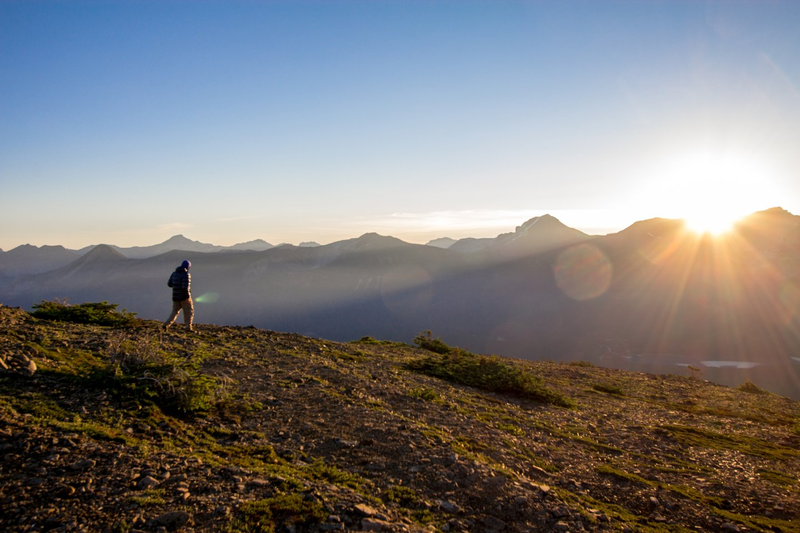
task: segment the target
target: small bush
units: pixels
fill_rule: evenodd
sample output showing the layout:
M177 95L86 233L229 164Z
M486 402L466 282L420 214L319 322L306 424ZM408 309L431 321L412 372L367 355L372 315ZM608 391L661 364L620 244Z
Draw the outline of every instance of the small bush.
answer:
M401 485L392 485L381 495L381 499L385 502L393 502L407 508L419 504L421 499L418 493L413 489L409 487Z
M619 396L624 396L623 390L618 386L605 383L597 383L592 385L592 389L596 391Z
M738 386L737 389L740 391L755 394L763 394L767 392L765 391L748 379L748 380Z
M378 340L370 336L364 336L358 340L350 341L350 344L374 345L381 346L393 346L398 347L407 346L407 343L385 340Z
M435 401L439 399L439 395L435 390L427 388L413 388L415 389L410 389L408 395L415 398L427 401Z
M315 501L305 500L301 494L280 494L270 498L253 501L243 504L240 509L240 515L230 526L230 531L245 532L273 532L277 529L289 528L293 530L299 525L309 525L323 522L327 516L321 504Z
M429 331L417 337L415 341L419 346L437 354L410 362L407 368L420 373L493 392L516 394L534 400L565 407L574 407L574 402L560 394L547 388L539 378L494 356L475 355L469 352L448 346L439 339L433 340Z
M207 411L226 400L229 396L223 382L216 378L199 372L198 363L161 350L158 339L147 337L132 340L119 338L112 348L108 367L99 377L106 380L122 394L143 401L152 401L166 411L179 414L195 414Z
M135 313L128 312L124 309L121 311L117 311L118 304L113 304L106 301L95 303L85 303L77 305L71 305L67 303L55 302L42 300L40 304L34 304L32 316L40 319L95 325L117 327L124 327L131 326L135 321Z
M449 346L439 338L433 340L431 331L428 330L416 336L413 341L420 348L440 354L449 354L458 349Z

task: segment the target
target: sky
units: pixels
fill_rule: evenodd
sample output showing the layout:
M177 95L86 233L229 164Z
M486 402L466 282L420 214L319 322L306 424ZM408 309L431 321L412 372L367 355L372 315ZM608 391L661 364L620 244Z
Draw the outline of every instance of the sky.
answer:
M800 215L800 2L792 1L536 1L70 1L7 0L0 3L0 250L24 244L80 247L102 243L129 246L157 244L176 234L223 246L262 238L271 243L332 242L374 232L421 244L438 237L491 237L507 231L545 212L590 235L618 231L641 219L660 217L723 221L777 205Z

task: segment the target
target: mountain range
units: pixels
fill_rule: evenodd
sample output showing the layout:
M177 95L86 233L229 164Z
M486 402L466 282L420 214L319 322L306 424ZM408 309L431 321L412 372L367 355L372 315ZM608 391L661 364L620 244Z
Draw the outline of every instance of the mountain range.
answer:
M774 392L800 398L800 218L778 207L742 218L731 233L719 238L689 232L681 220L659 219L642 220L617 233L603 236L589 236L547 215L531 219L510 232L493 238L433 242L428 247L373 233L321 246L271 246L261 241L250 245L267 249L245 250L202 244L177 236L157 246L125 249L101 245L77 252L58 247L20 247L0 254L0 303L28 308L42 300L112 301L144 318L163 319L170 313L168 275L184 259L191 260L197 322L227 325L248 325L344 341L367 335L406 342L424 330L471 351L537 360L584 361L611 367L661 373L693 373L721 383L738 384L748 379Z

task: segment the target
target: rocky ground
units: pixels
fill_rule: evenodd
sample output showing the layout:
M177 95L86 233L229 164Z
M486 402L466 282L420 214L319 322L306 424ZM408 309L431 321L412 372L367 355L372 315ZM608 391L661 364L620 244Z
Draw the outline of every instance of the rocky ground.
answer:
M143 321L130 328L111 328L38 320L20 310L0 307L0 528L4 531L665 531L800 531L800 404L749 385L733 389L682 376L659 376L610 370L582 364L503 360L541 378L544 384L575 404L570 408L461 385L410 370L407 363L433 355L419 348L370 340L340 343L250 328L197 325L193 334L177 326L165 333L158 323Z

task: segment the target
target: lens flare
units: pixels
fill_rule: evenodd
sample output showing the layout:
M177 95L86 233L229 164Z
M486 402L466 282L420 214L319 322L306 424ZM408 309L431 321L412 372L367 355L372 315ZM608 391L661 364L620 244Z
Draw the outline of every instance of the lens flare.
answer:
M582 244L570 248L561 253L556 262L554 273L557 286L568 296L574 300L583 301L595 298L605 293L609 286L612 278L612 264L606 255L594 245Z
M195 302L203 304L212 304L218 301L220 296L219 293L213 292L209 292L195 298Z

